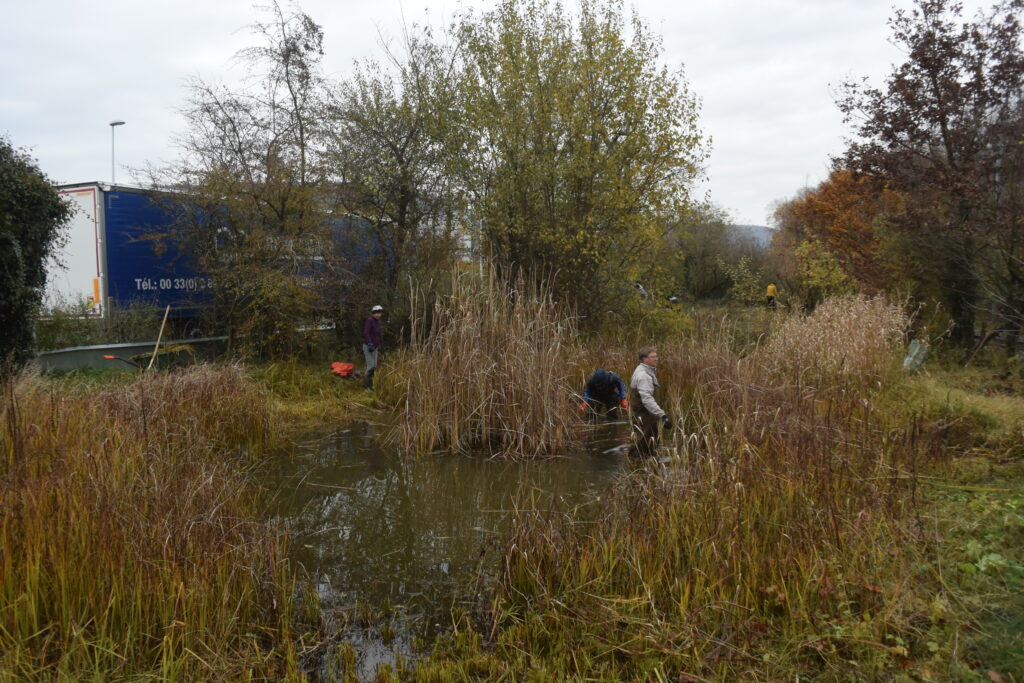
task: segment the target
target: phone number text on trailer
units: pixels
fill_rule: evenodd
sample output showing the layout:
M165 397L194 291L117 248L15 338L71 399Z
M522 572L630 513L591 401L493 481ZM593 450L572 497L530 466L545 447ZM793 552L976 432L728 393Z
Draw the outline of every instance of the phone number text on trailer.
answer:
M134 280L137 291L173 290L191 291L195 291L209 288L213 286L212 278L194 277L187 278L135 278Z

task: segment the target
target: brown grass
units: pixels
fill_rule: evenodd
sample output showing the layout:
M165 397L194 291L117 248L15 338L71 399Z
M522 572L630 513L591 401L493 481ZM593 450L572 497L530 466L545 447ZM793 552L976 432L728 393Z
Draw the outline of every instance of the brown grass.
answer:
M158 678L172 680L203 680L275 676L294 668L293 585L284 558L284 539L277 530L254 520L254 500L244 474L249 453L267 440L270 415L265 397L245 382L239 368L199 366L176 374L141 375L126 385L110 386L50 380L26 372L6 384L0 404L0 457L5 467L0 483L0 679Z
M902 307L883 298L857 295L830 299L820 304L810 316L793 316L785 318L772 332L760 350L762 363L792 381L807 381L817 384L878 382L894 359L894 352L902 343L910 320Z
M456 451L479 448L526 457L556 452L570 437L578 420L571 397L569 361L578 354L577 332L571 318L559 310L547 292L505 288L493 274L487 280L465 274L452 281L452 294L439 300L429 317L423 312L414 315L412 340L407 353L399 358L381 393L397 396L402 414L397 436L403 448L411 452Z
M476 676L493 680L787 680L796 678L875 680L901 676L909 664L930 676L955 677L970 669L955 644L967 627L965 617L933 607L953 603L931 548L935 540L919 522L918 472L943 458L943 428L912 416L899 423L875 407L882 402L891 354L838 331L848 322L825 316L787 320L781 328L789 349L822 333L836 345L828 354L807 353L798 373L781 372L774 353L757 349L740 356L728 326L711 327L690 343L662 345L659 377L668 394L664 402L684 426L668 435L662 454L669 461L648 460L601 502L606 513L593 525L578 524L571 516L523 515L507 548L499 582L487 613L457 620L455 631L416 672L421 681ZM867 376L883 381L853 391L835 381ZM857 324L877 329L884 322L862 317ZM867 306L856 309L868 317L885 310Z

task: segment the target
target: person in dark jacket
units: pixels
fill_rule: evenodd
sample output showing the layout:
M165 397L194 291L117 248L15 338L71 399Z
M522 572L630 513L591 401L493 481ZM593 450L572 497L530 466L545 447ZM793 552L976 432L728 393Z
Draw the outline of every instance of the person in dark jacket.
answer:
M622 379L615 373L604 369L598 368L588 379L583 394L583 401L579 409L582 414L591 409L600 414L609 415L618 407L624 411L628 410L628 404L626 400L626 386Z
M378 363L378 355L381 344L381 326L380 321L384 312L382 305L375 305L371 310L371 314L366 318L363 328L363 343L362 348L366 366L364 377L364 389L373 391L373 376Z

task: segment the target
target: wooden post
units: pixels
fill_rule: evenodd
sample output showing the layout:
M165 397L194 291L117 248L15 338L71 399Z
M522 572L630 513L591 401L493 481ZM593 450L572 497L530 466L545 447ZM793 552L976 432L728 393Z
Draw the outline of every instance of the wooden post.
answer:
M162 322L150 361L146 369L148 371L152 366L157 355L167 319L171 305L168 305L165 310Z

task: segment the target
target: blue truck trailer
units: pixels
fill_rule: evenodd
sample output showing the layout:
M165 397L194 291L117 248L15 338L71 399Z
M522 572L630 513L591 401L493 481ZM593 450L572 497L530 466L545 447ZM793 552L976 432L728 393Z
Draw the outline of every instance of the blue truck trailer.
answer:
M73 204L74 210L64 247L50 266L44 300L47 308L85 304L90 316L106 316L112 308L143 304L160 307L171 306L173 316L191 315L208 297L206 293L212 282L198 274L185 259L179 257L173 248L157 248L154 236L168 231L174 220L167 201L144 189L93 182L57 186L58 192Z
M142 304L160 308L171 307L171 317L184 318L195 316L210 301L214 282L197 271L187 257L178 253L171 240L160 241L155 237L168 234L175 222L175 200L175 196L139 188L90 182L57 186L58 192L73 204L74 210L65 245L49 268L44 303L49 310L59 307L78 309L83 303L90 316L104 317L113 309ZM351 273L360 274L377 262L393 263L393 244L382 242L368 221L349 215L324 215L333 235L330 258L346 263ZM323 258L315 257L308 262L309 275L323 267Z

